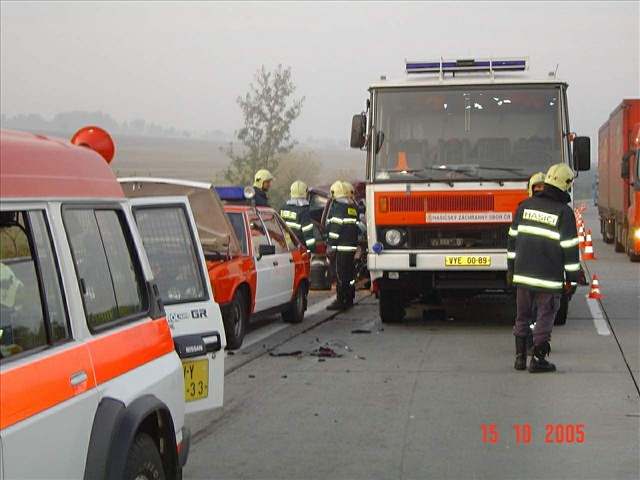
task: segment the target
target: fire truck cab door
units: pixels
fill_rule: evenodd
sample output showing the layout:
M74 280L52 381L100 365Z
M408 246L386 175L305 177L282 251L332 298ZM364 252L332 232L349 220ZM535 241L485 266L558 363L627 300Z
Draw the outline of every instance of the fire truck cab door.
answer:
M152 269L156 286L159 290L174 339L175 346L183 364L185 401L187 413L213 409L222 406L224 377L224 349L226 343L220 308L215 301L207 273L205 259L195 220L186 196L170 197L148 197L131 199L133 214Z

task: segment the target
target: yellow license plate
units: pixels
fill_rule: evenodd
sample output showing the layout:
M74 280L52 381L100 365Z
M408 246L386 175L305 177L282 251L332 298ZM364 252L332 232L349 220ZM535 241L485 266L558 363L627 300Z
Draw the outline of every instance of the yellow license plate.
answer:
M491 265L491 256L445 256L445 267L454 267L458 266L463 267L486 267Z
M209 362L207 358L202 360L188 361L182 361L184 375L185 401L187 402L202 399L208 397L208 383L209 377L208 373Z

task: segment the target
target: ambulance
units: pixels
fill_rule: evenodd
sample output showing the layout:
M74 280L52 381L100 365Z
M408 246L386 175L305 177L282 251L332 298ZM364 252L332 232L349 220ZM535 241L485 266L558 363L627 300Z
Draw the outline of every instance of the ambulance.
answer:
M555 71L540 80L528 76L528 58L472 59L406 61L406 78L397 81L384 78L370 85L365 111L352 117L351 147L366 150L367 189L368 263L374 290L378 293L381 321L391 322L403 320L406 305L415 299L433 303L448 295L468 297L476 294L509 292L507 281L507 233L519 201L527 197L527 181L533 173L547 170L550 165L563 162L578 170L589 170L590 142L589 137L578 137L570 130L566 83L556 78Z
M128 201L108 164L116 151L111 136L96 126L80 130L69 142L40 135L2 130L0 139L0 478L179 479L189 451L190 435L184 421L185 412L209 409L222 404L225 337L219 311L206 278L203 256L187 197ZM142 242L139 228L154 232L147 252Z

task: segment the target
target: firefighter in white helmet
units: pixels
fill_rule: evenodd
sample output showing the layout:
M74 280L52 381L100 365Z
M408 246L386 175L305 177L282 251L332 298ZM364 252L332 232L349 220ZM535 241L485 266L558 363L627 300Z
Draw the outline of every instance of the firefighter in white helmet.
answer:
M544 172L537 172L530 177L528 184L528 189L529 197L531 197L535 194L542 191L544 188L544 183L546 175Z
M271 186L274 177L269 170L265 169L261 169L256 172L254 177L255 201L256 206L269 206L267 194Z
M535 322L533 333L534 347L529 369L531 373L555 371L555 366L546 360L550 350L550 336L563 292L571 288L571 282L577 282L581 270L575 217L572 209L568 204L571 200L569 193L575 176L572 169L565 164L555 164L550 167L545 177L544 190L521 202L509 231L508 252L508 276L517 289L517 313L514 331L516 346L515 370L526 370L526 339L531 323Z
M280 208L280 216L293 231L300 242L306 245L307 249L313 252L315 248L316 241L314 233L314 225L310 215L310 205L308 199L309 192L307 184L300 180L296 180L291 184L290 191L290 199Z
M358 214L357 207L350 195L350 191L344 181L336 181L331 187L332 203L327 217L328 233L328 244L331 250L335 255L333 255L336 274L336 299L327 309L332 310L342 310L352 307L355 296L355 283L354 258L357 248L359 230L357 225L358 221Z

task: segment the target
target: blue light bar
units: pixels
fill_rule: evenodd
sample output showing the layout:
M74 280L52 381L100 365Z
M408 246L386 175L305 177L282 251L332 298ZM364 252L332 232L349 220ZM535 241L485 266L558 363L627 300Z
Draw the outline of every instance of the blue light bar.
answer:
M240 186L218 186L214 187L220 198L224 201L243 201L246 199L244 189L244 187Z
M495 59L490 58L486 59L476 59L440 60L420 61L414 62L406 61L406 74L427 73L436 73L465 72L484 71L488 72L499 71L525 71L528 67L526 58L513 58Z

